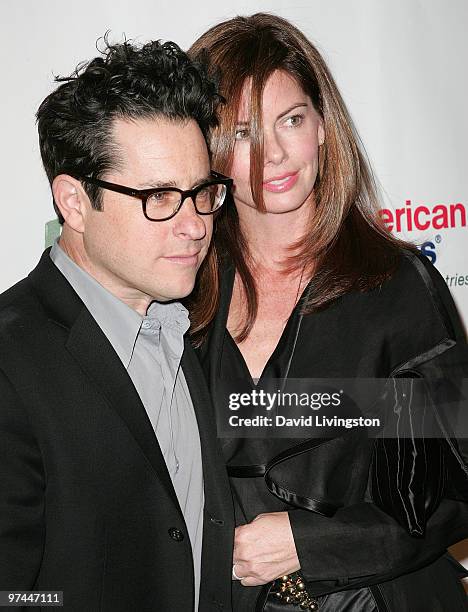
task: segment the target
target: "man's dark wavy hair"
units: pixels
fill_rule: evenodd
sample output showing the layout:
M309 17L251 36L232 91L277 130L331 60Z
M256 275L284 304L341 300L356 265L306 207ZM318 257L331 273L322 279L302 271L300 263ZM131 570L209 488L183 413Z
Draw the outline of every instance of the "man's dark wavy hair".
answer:
M114 119L137 119L153 117L161 117L172 120L195 120L206 138L209 130L217 124L216 109L221 98L218 94L215 80L207 75L207 71L203 61L193 61L173 42L153 41L138 47L129 40L112 46L104 36L105 47L100 56L78 66L70 77L56 77L55 81L63 83L43 101L37 112L40 150L44 167L50 183L61 173L82 177L87 176L98 178L118 164L118 150L111 136ZM102 205L100 188L83 181L84 187L94 208L100 210ZM54 207L61 224L63 219L54 201Z

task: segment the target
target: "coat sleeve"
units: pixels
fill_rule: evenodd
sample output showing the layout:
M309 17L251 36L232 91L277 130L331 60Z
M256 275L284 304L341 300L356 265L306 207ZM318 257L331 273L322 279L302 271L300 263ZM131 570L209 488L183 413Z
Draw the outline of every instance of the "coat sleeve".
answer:
M468 536L468 503L444 499L429 520L424 538L414 538L391 517L372 503L366 502L339 509L333 517L329 518L301 509L289 510L290 521L302 572L306 581L316 582L317 591L337 590L348 585L356 588L382 582L423 566L438 558L448 546Z
M33 588L40 568L44 544L44 498L45 482L41 453L33 434L30 422L18 395L4 374L0 369L0 590L22 589L27 590Z
M392 516L414 536L424 536L427 521L444 497L468 502L468 469L466 451L466 439L468 432L468 409L465 384L468 377L468 351L460 319L448 289L440 275L424 257L412 256L413 264L426 288L427 302L431 305L433 316L423 311L419 321L409 312L412 321L425 330L424 337L430 338L432 330L439 329L437 342L423 348L419 354L414 354L394 369L391 375L393 379L391 386L396 392L390 395L390 409L386 411L384 420L386 424L384 437L376 440L371 475L372 500Z
M367 495L364 502L342 507L330 518L302 509L288 511L302 572L306 580L315 583L317 593L341 589L348 585L355 588L380 583L424 566L442 555L448 546L468 537L468 477L466 439L455 440L452 432L445 429L438 440L403 441L412 447L424 451L419 453L420 466L416 465L414 452L396 454L396 461L388 460L388 448L384 448L386 460L383 464L388 494L377 506L372 497ZM449 388L459 389L462 382L468 375L468 356L463 327L447 286L435 268L424 257L412 256L413 262L426 287L429 301L433 304L445 331L438 346L403 365L399 375L420 377L426 381L426 390L434 408L444 422L444 409L448 404ZM443 453L448 478L444 478L443 487L435 502L427 498L427 492L434 488L434 477L440 486L440 469L435 470ZM416 466L420 470L417 483L410 479L410 485L403 490L400 477L409 462L413 474ZM419 506L420 529L414 529L415 522L408 519L408 509L415 505L415 491L422 495ZM426 446L442 445L430 458ZM462 396L461 410L467 410L466 401ZM390 438L388 445L395 446L396 441ZM420 325L430 325L426 320L420 320Z
M448 435L438 434L441 438L393 439L376 440L372 465L369 477L370 485L363 501L344 506L328 517L300 508L289 511L291 526L302 571L306 580L324 582L323 587L365 586L386 581L419 568L433 561L443 554L446 548L468 536L468 508L466 455L460 451L460 441ZM435 385L432 396L442 393L445 397L438 402L440 411L447 404L443 386ZM443 357L449 359L449 350Z

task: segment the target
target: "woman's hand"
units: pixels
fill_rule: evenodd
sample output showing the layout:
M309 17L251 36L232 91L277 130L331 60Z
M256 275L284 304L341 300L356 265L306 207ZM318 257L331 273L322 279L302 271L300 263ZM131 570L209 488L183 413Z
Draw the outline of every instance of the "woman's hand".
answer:
M275 512L258 515L251 523L236 528L235 532L233 561L236 575L241 579L241 584L245 586L253 586L262 585L282 576L299 570L300 566L290 524L288 512Z

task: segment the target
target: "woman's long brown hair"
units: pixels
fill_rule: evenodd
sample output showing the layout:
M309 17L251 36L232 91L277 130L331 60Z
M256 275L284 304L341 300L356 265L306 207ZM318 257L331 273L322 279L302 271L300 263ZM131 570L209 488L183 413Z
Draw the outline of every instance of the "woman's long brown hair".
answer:
M397 267L401 246L412 247L399 241L385 230L378 216L379 204L375 182L358 135L333 78L318 50L296 27L281 17L263 13L247 17L237 17L214 26L199 38L188 52L193 57L208 56L212 71L219 72L220 92L227 101L220 109L219 126L213 130L210 139L213 167L228 176L232 165L240 101L246 79L251 79L250 120L250 180L253 197L258 209L265 211L262 186L263 176L262 96L266 80L275 70L283 70L296 79L313 104L323 121L325 141L319 150L319 168L314 190L315 212L302 240L293 247L294 253L286 262L285 271L304 269L306 278L313 277L313 289L302 309L305 314L321 309L340 296L351 291L365 291L375 288L391 276ZM258 304L256 286L249 263L248 245L241 231L235 206L230 205L218 219L214 239L219 262L228 257L233 262L242 284L246 299L246 321L236 338L239 343L248 336L256 319ZM208 316L200 308L204 300L201 287L197 287L192 304L192 330L198 343L202 342Z

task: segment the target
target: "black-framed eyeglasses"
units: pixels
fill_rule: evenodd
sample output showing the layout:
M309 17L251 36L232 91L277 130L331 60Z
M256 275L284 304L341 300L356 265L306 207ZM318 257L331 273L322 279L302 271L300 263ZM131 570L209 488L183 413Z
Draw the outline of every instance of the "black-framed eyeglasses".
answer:
M194 204L196 212L200 215L209 215L218 211L224 202L228 191L232 186L233 180L219 173L212 171L211 175L214 179L205 182L189 190L184 190L174 187L165 187L151 188L140 190L94 178L86 176L82 177L76 176L74 178L109 190L127 195L141 200L144 215L148 220L157 222L168 220L175 216L187 198L191 198Z

